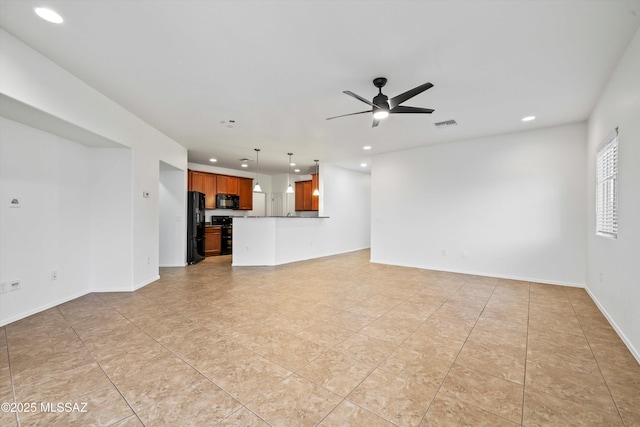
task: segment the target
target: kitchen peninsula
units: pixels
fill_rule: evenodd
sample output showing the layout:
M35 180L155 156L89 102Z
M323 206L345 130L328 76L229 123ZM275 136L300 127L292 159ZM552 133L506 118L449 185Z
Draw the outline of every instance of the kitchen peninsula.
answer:
M273 266L331 255L331 239L336 237L330 231L330 217L284 217L233 217L233 224L234 235L233 242L233 266Z

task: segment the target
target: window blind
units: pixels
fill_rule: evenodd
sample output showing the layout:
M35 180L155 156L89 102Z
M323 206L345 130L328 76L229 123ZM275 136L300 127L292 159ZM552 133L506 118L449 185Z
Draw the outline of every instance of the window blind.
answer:
M617 187L618 165L618 133L617 128L597 147L596 156L596 233L612 237L617 239L618 225L618 205Z

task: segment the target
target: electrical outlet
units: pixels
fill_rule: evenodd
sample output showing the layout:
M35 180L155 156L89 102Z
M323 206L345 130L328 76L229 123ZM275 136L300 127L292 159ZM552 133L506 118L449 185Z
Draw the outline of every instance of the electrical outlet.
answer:
M8 289L10 291L16 291L21 289L21 284L20 280L12 280L7 283Z
M51 276L51 281L56 281L58 277L58 273L57 270L53 270L55 271L52 271Z

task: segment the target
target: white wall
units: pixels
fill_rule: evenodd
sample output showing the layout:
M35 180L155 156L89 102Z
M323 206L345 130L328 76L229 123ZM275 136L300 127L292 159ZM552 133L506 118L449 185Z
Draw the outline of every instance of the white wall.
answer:
M319 193L319 215L331 217L331 228L326 231L328 240L335 242L335 253L346 252L371 247L371 198L372 191L371 176L365 173L357 172L327 163L320 165Z
M90 271L90 204L91 186L87 178L91 165L89 148L0 117L0 237L0 282L21 280L21 290L0 294L0 325L48 307L52 303L65 301L85 293ZM20 208L9 208L9 202L13 197L20 200ZM58 271L58 279L52 282L50 274L54 271Z
M101 290L133 290L158 279L159 250L159 161L184 171L187 167L187 150L181 146L0 28L0 101L15 100L25 117L11 117L23 123L53 123L52 128L43 129L47 135L44 139L54 146L70 144L77 149L62 150L54 159L65 167L59 178L47 194L59 194L61 204L66 206L77 192L88 193L90 183L102 190L114 189L110 197L95 203L103 203L109 214L94 219L107 227L115 214L115 222L124 226L115 233L106 233L104 242L95 241L94 247L105 245L101 252L110 254L111 260L94 255L82 263L60 260L68 277L83 278L81 288L79 279L67 288L60 286L49 288L37 297L31 298L27 292L19 291L9 298L24 298L21 304L7 304L8 294L1 295L0 325L25 316L35 311L55 305L73 295L90 292L95 286ZM74 129L68 134L89 136L92 141L83 141L81 137L74 141L82 145L95 145L102 141L129 148L128 161L123 154L116 155L120 174L114 182L96 180L91 182L91 175L84 174L75 186L66 186L71 180L63 177L80 178L81 171L89 171L94 167L108 174L108 165L67 140L63 143L54 135L61 129ZM99 225L74 228L69 226L69 222L77 226L76 214L83 213L82 220L93 221L92 211L82 209L68 212L65 206L63 217L49 234L60 235L74 243L77 233L82 233L84 239L76 244L63 247L60 251L87 256L86 248L92 246L85 237L100 234ZM38 274L40 278L50 276L51 263L44 257L41 264L18 264L20 271L8 259L29 259L33 254L32 247L19 246L23 252L10 254L9 248L0 251L1 281ZM31 162L20 156L20 151L3 151L2 188L11 193L22 172L30 168ZM40 238L41 228L27 228L21 242L31 242ZM90 275L89 268L96 272L107 265L111 268L110 275L99 283L92 282L99 274ZM2 219L5 229L17 228L15 214L3 214ZM40 208L38 219L48 218L49 212ZM36 175L38 182L47 182L48 176ZM39 113L39 120L27 116L31 111ZM149 198L143 198L143 192L149 192ZM4 164L11 166L6 173ZM185 226L183 240L187 240ZM32 133L23 129L24 135Z
M375 156L372 171L372 247L371 258L373 262L580 286L584 286L585 204L585 158L586 124L581 123L439 145Z
M162 267L186 266L186 239L184 236L184 231L187 227L186 220L186 203L185 178L186 172L175 169L161 162L160 169L159 201L160 205L160 230L159 253L159 265Z
M90 190L87 196L87 219L90 225L89 243L90 255L90 277L86 284L96 291L131 290L133 277L133 248L132 241L133 225L132 163L132 150L124 148L119 149L109 148L93 148L89 150L89 161L83 163L90 163L90 169L84 179L90 183ZM82 167L83 162L78 162L77 167Z
M587 208L588 218L586 230L587 238L587 261L586 288L640 362L640 250L640 77L640 32L637 32L629 47L607 85L589 118L588 127L588 153L586 162L588 191ZM595 150L609 132L619 127L619 173L618 177L619 217L619 232L616 240L595 235Z

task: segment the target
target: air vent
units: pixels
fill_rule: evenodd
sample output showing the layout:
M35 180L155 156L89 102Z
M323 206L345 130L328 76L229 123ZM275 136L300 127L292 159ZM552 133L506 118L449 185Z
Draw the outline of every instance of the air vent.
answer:
M452 119L453 120L448 120L440 122L435 123L435 126L438 127L445 127L456 126L457 124L457 122L456 121Z

